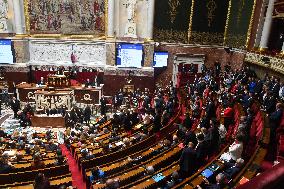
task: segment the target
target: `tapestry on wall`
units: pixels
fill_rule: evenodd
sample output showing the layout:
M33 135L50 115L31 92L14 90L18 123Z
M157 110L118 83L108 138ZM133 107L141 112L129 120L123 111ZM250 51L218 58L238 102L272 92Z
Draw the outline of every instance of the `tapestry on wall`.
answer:
M190 35L190 43L204 44L217 45L222 45L223 43L225 29L228 9L229 5L229 0L203 0L201 1L195 1L194 3L192 19L192 25Z
M192 0L157 0L159 1L155 1L155 12L154 35L154 39L157 41L180 42L187 42L188 40L188 33L190 16L191 6Z
M29 16L30 24L30 30L31 34L40 34L44 33L53 34L88 34L103 35L105 30L105 0L27 0L29 4L28 12Z
M225 43L228 47L229 46L237 48L245 48L251 18L253 10L254 4L254 0L231 0L231 3L232 1L230 16L229 14L228 30Z

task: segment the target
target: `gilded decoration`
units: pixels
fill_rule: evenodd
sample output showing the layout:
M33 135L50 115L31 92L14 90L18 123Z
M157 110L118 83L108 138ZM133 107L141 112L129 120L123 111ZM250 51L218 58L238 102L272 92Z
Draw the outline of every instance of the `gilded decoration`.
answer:
M227 44L226 43L228 31L228 26L230 18L231 11L232 1L232 0L230 0L229 3L227 14L226 25L225 24L224 38L223 45Z
M244 49L245 47L244 45L246 44L246 40L247 36L244 34L228 34L227 36L226 45L232 46L232 47Z
M65 0L61 1L57 0L25 0L25 10L26 22L28 30L33 34L94 34L99 36L104 35L105 29L105 0Z
M176 16L178 13L177 9L180 5L180 4L179 0L169 0L168 3L168 4L170 8L169 14L170 16L171 23L173 24L176 18Z
M155 40L160 41L170 42L174 42L178 41L180 42L187 43L188 41L188 32L186 31L167 30L159 29L155 29L154 35Z
M276 57L269 56L253 53L249 52L247 53L246 54L245 61L248 62L259 65L265 67L267 67L273 70L281 73L284 74L284 63L283 59ZM270 61L269 61L268 65L264 60L267 59L268 57Z
M190 11L190 18L189 22L188 37L188 42L190 40L192 28L193 17L194 9L194 5L195 1L193 0L192 1L192 3Z
M247 35L246 43L246 47L247 49L250 41L252 29L252 27L254 20L254 15L256 7L256 1L258 0L254 0L254 3L252 12L251 16L248 30Z
M190 41L193 42L200 44L209 44L222 45L223 41L224 35L223 33L219 33L199 32L192 31L191 33L191 37Z
M208 27L211 27L213 21L215 17L215 12L217 8L217 4L216 4L215 0L209 0L206 5L207 9L207 15L208 23Z

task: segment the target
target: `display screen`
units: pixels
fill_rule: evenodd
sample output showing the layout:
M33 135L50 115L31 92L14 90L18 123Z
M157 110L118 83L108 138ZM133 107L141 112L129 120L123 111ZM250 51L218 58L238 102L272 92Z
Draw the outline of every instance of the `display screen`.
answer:
M13 59L12 44L11 40L7 39L0 39L0 63L4 63L9 64L13 63Z
M142 44L119 44L117 48L117 54L116 63L117 67L130 67L141 68L143 59L143 48Z
M153 65L153 67L167 67L168 61L168 52L154 52Z

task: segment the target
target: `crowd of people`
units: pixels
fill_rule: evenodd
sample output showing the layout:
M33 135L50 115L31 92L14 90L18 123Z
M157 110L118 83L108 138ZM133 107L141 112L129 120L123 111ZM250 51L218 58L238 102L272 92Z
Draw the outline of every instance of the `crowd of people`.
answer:
M220 158L226 165L216 177L215 181L210 180L201 184L198 188L223 188L228 180L234 177L240 170L245 163L244 151L249 140L250 128L255 115L252 109L253 103L258 103L270 119L271 143L275 142L276 132L282 118L283 108L281 103L284 99L284 85L277 77L265 75L262 79L257 78L256 74L247 67L240 69L232 70L228 64L222 72L218 63L215 69L207 69L204 65L201 74L195 74L193 81L189 81L181 90L182 106L186 110L182 124L180 124L176 133L171 140L163 140L162 144L164 151L180 143L183 149L179 161L179 171L173 173L171 178L164 182L162 188L170 188L193 174L212 157L218 153L223 144L231 143L230 147ZM148 136L159 133L160 129L166 125L174 114L179 102L177 89L171 82L165 90L158 86L152 94L147 88L143 91L139 89L127 93L120 90L112 97L113 113L107 113L106 99L102 96L101 103L101 116L97 118L95 122L91 122L92 111L89 105L84 109L73 107L70 112L64 111L59 111L66 119L66 130L64 134L65 145L70 149L71 144L76 144L80 149L80 161L92 159L97 156L86 146L90 144L103 149L103 154L124 149L144 139ZM61 151L57 144L53 142L51 130L45 133L48 142L44 143L40 137L35 133L31 136L16 131L9 135L0 128L0 145L8 144L13 148L24 150L26 154L31 154L33 158L32 169L39 169L45 167L42 157L46 154L41 153L40 149L43 148L47 151L54 151L57 155L56 166L66 163ZM30 126L30 117L33 113L31 106L27 104L21 112L19 101L14 97L11 102L11 107L14 112L14 116L22 121L22 127ZM114 179L104 180L105 174L98 166L91 170L90 183L105 183L108 188L117 188L120 180ZM13 160L0 151L0 174L12 172L13 168L13 161L21 161L22 154L18 152ZM244 114L240 119L237 131L232 141L227 139L227 132L234 123L234 107L236 103L241 104ZM109 141L107 145L97 138L110 132ZM36 183L48 184L44 175L38 175ZM137 124L142 124L142 129L136 135L131 135ZM155 172L153 167L146 167L147 176ZM100 125L110 121L108 126L101 128ZM125 131L129 137L119 137ZM189 70L194 74L194 66ZM114 145L120 141L120 146ZM224 120L220 123L221 115ZM32 144L29 139L33 140Z
M203 67L201 75L196 74L193 82L189 82L184 86L187 96L187 104L186 102L187 111L185 118L178 132L178 137L184 141L185 147L180 158L180 165L179 178L183 179L195 173L198 168L205 163L207 159L219 152L220 148L226 142L226 135L230 126L234 124L234 111L233 107L237 103L241 104L245 115L241 116L235 137L228 150L219 158L225 163L225 167L221 173L216 176L216 180L202 184L197 188L223 188L228 180L234 177L244 165L245 161L243 156L245 148L249 141L251 124L255 116L251 106L255 103L259 104L270 120L271 138L271 143L275 142L275 133L282 119L283 107L281 103L283 99L283 92L284 86L277 77L265 75L264 79L259 79L254 72L247 67L240 69L232 70L228 64L222 73L218 67L210 70ZM218 109L223 110L221 113L224 120L221 125ZM197 119L199 122L198 127L193 131L192 126Z

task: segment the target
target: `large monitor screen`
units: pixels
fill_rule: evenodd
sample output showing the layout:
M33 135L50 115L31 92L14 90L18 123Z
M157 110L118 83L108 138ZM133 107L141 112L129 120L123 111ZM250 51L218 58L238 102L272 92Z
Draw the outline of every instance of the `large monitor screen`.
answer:
M167 67L168 61L168 52L154 52L153 65L153 67Z
M143 59L143 48L142 44L125 44L121 43L120 45L119 43L117 50L117 54L116 63L117 67L130 67L141 68Z
M0 39L0 63L4 63L9 64L13 63L13 59L12 44L11 40L7 39Z

